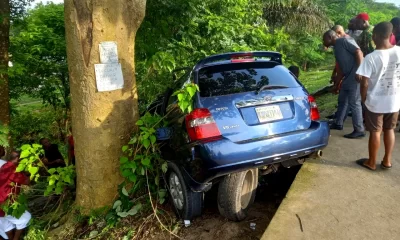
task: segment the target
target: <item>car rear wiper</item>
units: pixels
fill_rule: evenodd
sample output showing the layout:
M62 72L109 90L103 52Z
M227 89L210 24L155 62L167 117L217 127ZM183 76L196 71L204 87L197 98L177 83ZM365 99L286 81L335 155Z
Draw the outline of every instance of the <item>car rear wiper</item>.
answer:
M269 89L279 89L288 88L287 86L281 85L265 85L263 86L255 92L256 94L257 96L261 91Z

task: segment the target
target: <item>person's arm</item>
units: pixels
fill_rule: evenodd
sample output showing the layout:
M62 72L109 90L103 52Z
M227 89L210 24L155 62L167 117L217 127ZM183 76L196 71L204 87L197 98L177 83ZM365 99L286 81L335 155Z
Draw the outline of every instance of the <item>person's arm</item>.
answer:
M362 103L365 104L365 103L367 96L368 86L369 78L362 76L361 79L360 90Z
M361 79L360 82L360 91L362 102L364 104L367 98L368 87L369 79L374 71L374 66L372 58L369 56L367 56L362 62L358 69L356 73L359 78Z
M30 178L26 176L26 175L21 172L15 172L10 176L10 180L15 183L23 185L29 185L30 183Z
M332 72L330 83L333 83L335 79L337 72L336 71L337 67L336 64Z
M361 50L361 49L358 48L355 52L354 54L356 61L356 68L360 68L358 67L362 64L361 63L363 60L364 59L363 54Z

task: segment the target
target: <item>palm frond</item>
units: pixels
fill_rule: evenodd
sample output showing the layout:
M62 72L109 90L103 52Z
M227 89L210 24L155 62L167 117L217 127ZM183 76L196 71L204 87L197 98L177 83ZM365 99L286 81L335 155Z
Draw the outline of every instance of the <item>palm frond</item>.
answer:
M282 27L291 32L307 31L308 32L319 32L324 30L328 28L330 24L330 21L324 10L317 5L314 1L310 0L267 0L264 2L263 15L268 25L275 28L278 27Z

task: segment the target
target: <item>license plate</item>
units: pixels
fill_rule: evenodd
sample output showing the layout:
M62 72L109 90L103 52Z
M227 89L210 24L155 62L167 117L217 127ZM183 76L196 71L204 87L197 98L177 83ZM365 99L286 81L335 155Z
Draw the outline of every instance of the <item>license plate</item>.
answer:
M260 122L267 122L276 120L283 119L283 116L280 107L276 105L272 105L270 106L255 108L258 118Z

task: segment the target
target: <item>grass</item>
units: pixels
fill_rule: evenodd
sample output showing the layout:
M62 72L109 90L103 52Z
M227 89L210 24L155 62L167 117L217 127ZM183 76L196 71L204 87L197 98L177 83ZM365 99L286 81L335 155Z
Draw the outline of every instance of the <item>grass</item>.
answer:
M312 93L328 85L333 70L313 70L315 71L301 72L300 75L300 80L304 85L309 92ZM331 94L326 94L321 96L316 99L320 112L321 116L325 117L331 114L335 111L337 103L337 95Z
M304 85L310 93L312 93L323 87L327 86L329 83L331 77L332 71L333 70L317 70L315 71L301 72L300 75L300 80Z

